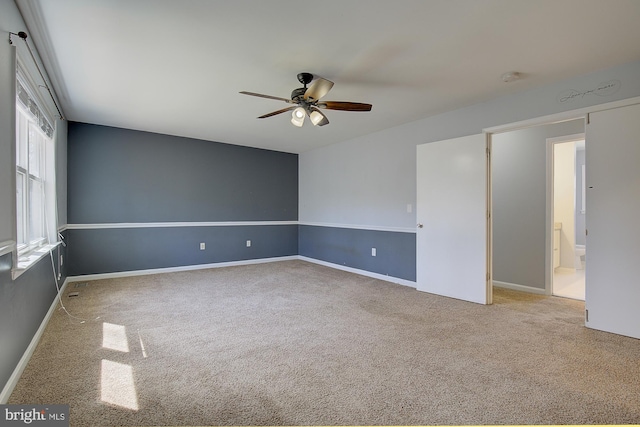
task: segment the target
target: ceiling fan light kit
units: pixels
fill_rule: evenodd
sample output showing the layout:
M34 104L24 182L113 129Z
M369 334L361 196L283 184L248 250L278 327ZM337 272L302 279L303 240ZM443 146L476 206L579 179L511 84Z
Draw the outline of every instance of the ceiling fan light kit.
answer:
M297 74L298 81L303 84L303 88L297 88L292 91L290 99L244 91L239 92L242 94L283 101L295 105L260 116L258 118L265 118L280 114L288 111L292 111L292 116L291 123L298 127L303 127L305 116L309 116L310 120L314 126L323 126L329 123L328 118L318 108L347 111L371 111L373 105L363 103L336 101L325 101L319 102L331 89L335 83L323 78L318 77L314 80L313 74L305 72ZM306 86L313 82L309 87Z

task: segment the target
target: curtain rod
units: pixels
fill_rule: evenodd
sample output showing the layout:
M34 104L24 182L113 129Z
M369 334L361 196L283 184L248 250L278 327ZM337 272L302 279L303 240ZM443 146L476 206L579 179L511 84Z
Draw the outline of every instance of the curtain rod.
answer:
M55 99L51 90L48 85L46 80L38 64L38 61L36 60L32 50L27 41L28 34L22 31L17 33L9 32L9 44L13 44L11 36L16 35L22 39L25 43L35 65L44 83L44 86L47 90L59 114L61 120L65 120L63 115Z

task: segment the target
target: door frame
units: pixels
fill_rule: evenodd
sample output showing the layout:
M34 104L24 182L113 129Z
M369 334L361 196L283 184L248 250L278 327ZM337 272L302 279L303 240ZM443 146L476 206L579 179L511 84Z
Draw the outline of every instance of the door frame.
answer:
M550 138L546 138L546 185L546 235L545 242L546 246L545 261L546 265L545 280L545 295L553 295L553 257L554 213L555 206L554 203L554 185L555 181L554 170L555 159L554 152L554 146L558 144L585 140L585 150L586 148L586 133L581 133ZM577 206L574 206L574 215L577 210Z
M491 134L483 131L486 143L486 228L486 296L487 305L493 304L493 240L492 187L492 178L493 174L492 169L492 143Z
M558 123L580 119L585 120L585 125L588 124L589 114L600 111L640 104L640 96L609 102L562 112L561 112L497 126L485 128L481 131L487 135L488 147L491 147L491 140L493 135L507 132L520 130L533 127ZM546 253L545 262L547 263L552 262L546 269L548 276L553 264L552 253L552 249L550 254ZM546 277L544 293L550 292L550 277ZM547 227L551 227L551 233L553 232L551 218L547 211ZM493 260L491 242L487 241L488 250L491 249L491 255L486 258ZM547 228L546 237L546 239L552 239L552 235ZM491 217L491 200L488 200L487 205ZM546 252L549 252L549 248L553 241L546 243ZM491 272L491 280L493 281L492 267L488 266L487 272ZM491 177L487 176L487 185L491 186ZM487 195L491 197L491 189L488 187ZM585 130L585 145L586 143L586 128ZM584 286L588 286L587 282Z

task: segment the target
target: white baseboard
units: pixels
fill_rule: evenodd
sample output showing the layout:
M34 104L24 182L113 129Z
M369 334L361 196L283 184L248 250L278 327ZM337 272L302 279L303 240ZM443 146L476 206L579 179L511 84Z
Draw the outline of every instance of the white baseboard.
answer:
M302 256L285 256L283 257L278 257L216 263L153 269L94 274L87 275L71 276L67 277L65 283L105 279L126 277L195 270L256 264L292 260L300 260L310 262L329 267L386 281L416 288L416 283L412 281L407 280L340 265L319 260Z
M280 257L265 258L237 261L183 266L152 269L127 271L108 273L92 274L66 277L68 282L74 282L94 280L126 277L155 274L197 270L223 267L247 265L273 262L299 259L298 256L286 256Z
M522 285L505 282L497 281L495 280L492 282L494 287L496 287L514 290L524 292L543 295L547 294L545 289L538 288Z
M411 287L416 289L416 282L411 281L390 276L380 274L345 266L316 259L310 258L303 256L298 256L298 259L309 262L352 273L361 275L385 281Z
M60 290L54 299L48 311L31 341L9 379L0 393L0 404L6 404L9 398L36 348L49 320L55 311L58 304L59 298L63 293L65 288L69 281L65 280Z

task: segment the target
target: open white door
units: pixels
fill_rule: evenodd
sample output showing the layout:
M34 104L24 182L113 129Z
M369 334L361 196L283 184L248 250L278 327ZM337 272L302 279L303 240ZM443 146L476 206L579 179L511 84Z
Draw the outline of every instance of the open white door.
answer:
M585 273L586 277L586 291L585 306L587 310L586 327L633 337L640 338L640 275L639 260L640 228L638 221L640 214L640 104L590 114L586 130L586 204L587 247Z
M487 143L485 134L470 136L420 145L417 148L417 290L483 304L491 304L491 290L489 286L487 201L488 179Z

